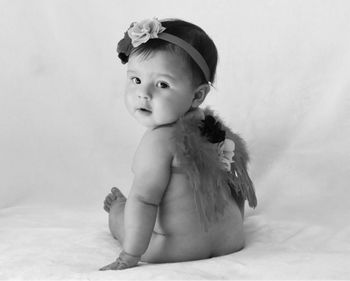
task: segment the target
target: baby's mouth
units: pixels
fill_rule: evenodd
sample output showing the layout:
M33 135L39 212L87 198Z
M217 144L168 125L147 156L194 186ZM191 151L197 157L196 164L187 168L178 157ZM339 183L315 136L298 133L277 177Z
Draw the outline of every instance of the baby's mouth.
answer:
M151 113L153 112L149 109L144 107L140 107L139 109L138 107L138 111L142 112L143 113Z

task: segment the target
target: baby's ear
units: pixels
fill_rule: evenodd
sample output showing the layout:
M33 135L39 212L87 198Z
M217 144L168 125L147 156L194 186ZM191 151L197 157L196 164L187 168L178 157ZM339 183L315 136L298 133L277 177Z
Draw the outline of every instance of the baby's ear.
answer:
M194 90L194 97L192 103L192 108L196 108L200 105L202 104L210 90L210 85L208 84L202 84Z

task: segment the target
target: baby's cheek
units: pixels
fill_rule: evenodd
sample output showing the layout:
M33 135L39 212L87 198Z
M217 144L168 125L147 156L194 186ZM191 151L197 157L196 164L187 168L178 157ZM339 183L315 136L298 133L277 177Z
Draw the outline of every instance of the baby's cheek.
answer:
M124 101L125 105L129 111L130 111L133 106L133 102L134 104L132 96L130 94L126 94L124 97Z
M175 122L176 120L173 115L171 111L165 112L167 111L162 110L162 112L157 114L154 117L155 121L160 125L169 124Z

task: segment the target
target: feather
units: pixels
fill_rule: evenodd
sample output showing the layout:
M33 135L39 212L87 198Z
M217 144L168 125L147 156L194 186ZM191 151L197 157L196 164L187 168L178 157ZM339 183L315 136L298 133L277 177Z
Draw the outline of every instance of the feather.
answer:
M253 184L247 172L247 163L249 159L245 144L242 138L233 132L207 107L203 114L212 116L221 123L222 128L225 132L227 138L231 139L235 144L235 149L230 171L225 170L218 154L217 145L209 142L207 136L201 134L201 120L195 114L185 116L179 119L175 126L174 136L176 147L176 156L183 171L186 175L194 192L194 198L195 204L204 227L207 231L208 222L217 219L219 215L223 214L225 208L229 201L229 197L233 197L237 202L240 207L243 215L244 202L247 198L250 207L256 207L257 201Z

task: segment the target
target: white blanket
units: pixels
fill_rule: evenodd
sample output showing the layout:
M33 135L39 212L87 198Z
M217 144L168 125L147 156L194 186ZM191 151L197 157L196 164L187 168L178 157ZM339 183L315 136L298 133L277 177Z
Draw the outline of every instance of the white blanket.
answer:
M198 279L350 279L350 213L349 209L350 151L350 38L350 3L346 1L216 1L205 0L181 1L125 1L0 1L0 96L0 280L21 280ZM102 208L104 198L112 186L117 185L127 194L131 181L130 166L133 154L143 130L127 113L123 105L124 66L118 63L115 51L116 44L131 21L156 16L162 18L174 16L198 23L210 34L218 46L220 58L217 82L207 101L247 142L251 155L250 173L257 191L258 206L255 210L247 209L245 223L246 247L237 253L205 260L168 264L142 264L135 268L122 271L97 271L103 266L113 261L121 250L119 244L109 233L106 214Z

